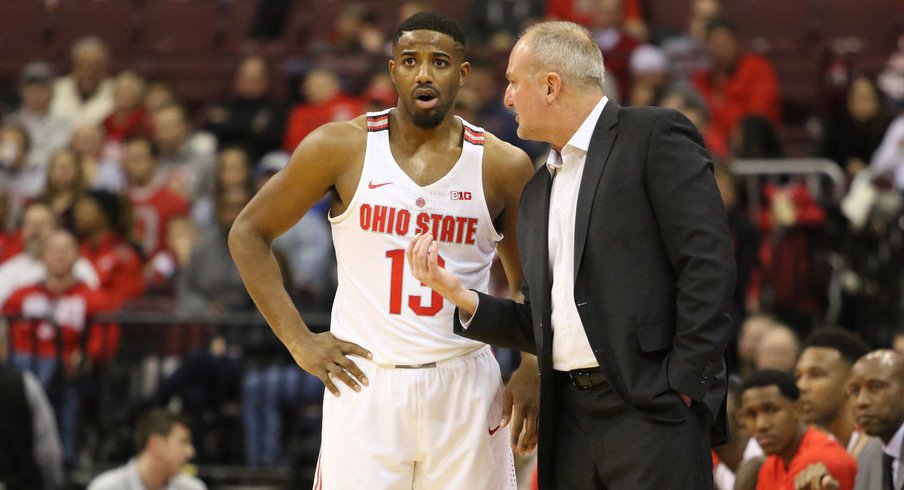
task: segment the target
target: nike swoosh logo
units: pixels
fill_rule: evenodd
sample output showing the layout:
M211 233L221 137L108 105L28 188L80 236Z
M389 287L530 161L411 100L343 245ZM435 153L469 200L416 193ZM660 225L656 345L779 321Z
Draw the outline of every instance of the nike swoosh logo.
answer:
M499 425L498 425L494 428L488 428L488 432L490 436L494 435L498 430L500 428L501 424Z
M374 189L391 184L393 182L388 182L376 184L374 184L372 180L368 184L368 188L370 189Z

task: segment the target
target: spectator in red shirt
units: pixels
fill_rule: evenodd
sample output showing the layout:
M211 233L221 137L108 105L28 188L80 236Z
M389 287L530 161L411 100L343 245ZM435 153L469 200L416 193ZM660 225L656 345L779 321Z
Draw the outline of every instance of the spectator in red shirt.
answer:
M711 68L696 73L693 78L693 84L703 96L709 109L712 123L727 144L733 129L744 116L754 114L761 115L767 118L775 125L779 125L781 121L780 98L777 79L771 64L760 55L743 51L733 26L721 19L716 18L709 22L706 31L706 47L711 60Z
M142 259L136 249L127 239L129 227L127 216L128 205L118 196L109 192L93 190L84 194L76 204L75 215L75 225L80 237L80 253L92 263L100 279L100 290L106 295L112 309L119 308L124 302L141 294L144 287L142 272Z
M623 95L627 99L630 92L630 81L629 64L633 51L641 44L641 40L635 37L626 30L622 21L623 5L621 0L597 0L594 4L593 22L589 28L593 38L599 46L604 58L607 75L611 74L616 79L618 93Z
M52 233L45 244L44 257L46 276L42 282L21 288L13 293L3 307L3 314L12 319L12 361L20 370L32 370L47 390L54 376L62 375L64 382L57 406L65 462L73 463L76 453L76 440L79 406L79 393L73 381L78 371L85 366L110 356L117 346L119 330L114 327L104 327L91 321L93 315L107 308L108 303L102 295L78 280L75 274L75 264L79 257L77 240L70 232L60 229ZM83 343L85 334L88 340Z
M845 449L828 436L813 428L807 428L796 411L795 405L800 395L794 376L789 373L773 370L759 370L748 377L741 390L741 419L768 457L758 472L757 490L796 490L804 488L830 488L849 490L853 488L857 465ZM835 487L828 487L828 480L834 480Z
M149 131L149 121L143 105L145 89L145 80L133 71L123 71L115 78L113 93L113 111L102 121L107 141L120 142L133 135L146 135Z
M124 146L123 166L127 183L127 195L131 203L134 221L131 235L140 245L145 256L150 256L164 249L166 244L166 231L169 221L177 217L186 216L190 210L189 202L180 194L167 187L163 174L159 170L159 152L154 142L143 136L134 136L127 139Z
M286 151L292 152L302 139L315 129L326 123L351 119L363 113L363 102L344 93L341 89L340 80L337 74L328 68L316 67L309 72L301 85L302 91L306 102L295 105L289 115L283 147Z

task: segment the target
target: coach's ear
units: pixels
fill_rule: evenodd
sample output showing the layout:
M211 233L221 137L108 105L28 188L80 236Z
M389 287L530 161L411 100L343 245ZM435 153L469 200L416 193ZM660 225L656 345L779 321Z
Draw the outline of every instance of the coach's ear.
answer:
M546 98L547 104L551 104L554 100L560 96L563 86L563 81L561 76L555 72L548 72L545 77L544 80L547 90Z

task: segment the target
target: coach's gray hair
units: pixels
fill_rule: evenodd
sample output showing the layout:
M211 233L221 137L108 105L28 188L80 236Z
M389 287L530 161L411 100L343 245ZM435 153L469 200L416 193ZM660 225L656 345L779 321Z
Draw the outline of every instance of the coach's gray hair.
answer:
M566 81L573 81L585 87L597 86L604 91L605 69L601 51L587 29L572 22L560 21L552 21L535 24L524 31L521 37L527 40L530 65L535 71L556 72Z

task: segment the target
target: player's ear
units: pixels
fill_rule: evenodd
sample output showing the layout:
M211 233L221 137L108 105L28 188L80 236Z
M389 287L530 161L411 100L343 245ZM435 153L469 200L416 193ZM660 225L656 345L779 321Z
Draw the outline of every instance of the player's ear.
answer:
M396 86L395 69L395 63L394 59L389 59L388 62L388 72L394 86Z
M460 76L459 85L463 85L469 77L471 72L471 66L469 62L463 62L460 67Z

